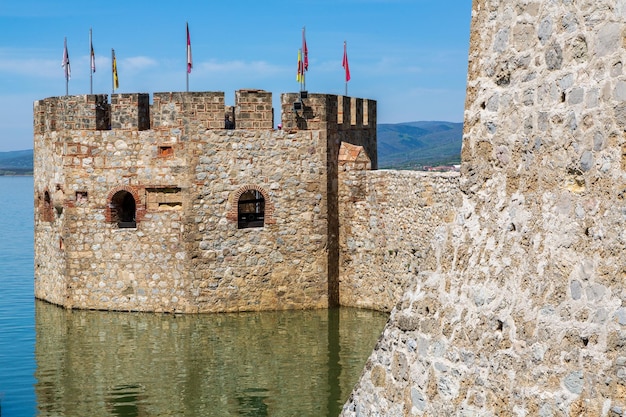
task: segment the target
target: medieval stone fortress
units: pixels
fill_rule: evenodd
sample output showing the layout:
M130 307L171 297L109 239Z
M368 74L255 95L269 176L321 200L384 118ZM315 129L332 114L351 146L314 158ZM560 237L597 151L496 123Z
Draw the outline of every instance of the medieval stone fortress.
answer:
M376 101L323 94L282 94L280 114L283 130L276 130L270 92L251 90L237 91L233 108L224 105L224 93L121 94L110 97L95 95L50 98L35 103L35 296L69 308L110 309L127 311L206 312L328 307L342 305L391 311L390 319L342 415L349 416L485 415L490 416L626 416L626 0L473 0L461 174L376 170ZM225 113L235 122L235 129L225 129Z
M340 144L355 145L359 151L352 162L376 163L376 105L374 101L315 94L283 94L282 130L274 130L272 94L264 91L237 90L233 108L224 105L224 93L154 93L151 104L148 94L114 94L109 105L107 95L70 96L45 99L35 104L36 274L36 297L70 308L188 313L325 307L338 304L338 171Z

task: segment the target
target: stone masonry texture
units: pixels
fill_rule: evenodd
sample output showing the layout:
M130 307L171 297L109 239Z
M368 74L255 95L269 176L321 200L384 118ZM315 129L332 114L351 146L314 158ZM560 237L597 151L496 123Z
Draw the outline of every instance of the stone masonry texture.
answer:
M388 257L398 251L405 259L410 286L392 313L342 416L626 416L626 69L626 0L475 0L473 4L463 145L459 195L453 199L454 214L441 213L441 224L420 242L405 234L395 241L411 240L417 253L424 253L426 264L413 266L416 260L405 252L411 246L392 243ZM373 235L369 241L345 240L354 257L373 258L377 240L390 237ZM397 222L389 217L372 216L367 210L381 199L365 187L359 200L367 202L361 215L380 231L380 222ZM424 190L417 187L415 205L423 201ZM399 279L394 273L386 275L386 280ZM428 256L427 250L438 252L434 258Z

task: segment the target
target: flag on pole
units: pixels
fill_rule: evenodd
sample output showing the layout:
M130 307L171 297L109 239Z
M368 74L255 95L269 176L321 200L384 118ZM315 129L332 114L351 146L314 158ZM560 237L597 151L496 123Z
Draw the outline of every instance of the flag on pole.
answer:
M298 60L297 75L296 80L301 84L304 80L304 73L302 57L302 51L300 48L298 51Z
M190 35L188 25L187 23L187 73L191 73L192 68L193 66L192 59L192 55L190 39Z
M65 38L64 41L64 48L62 62L62 66L64 69L65 79L68 80L71 78L71 70L70 66L69 55L67 45L67 38Z
M91 40L90 41L90 62L92 74L96 72L95 55L94 49Z
M115 53L113 49L112 50L112 63L113 83L113 88L114 90L119 88L119 83L117 70L117 66Z
M342 65L345 71L345 79L346 83L351 80L350 79L350 73L348 61L347 50L346 42L344 40L344 51Z
M302 45L303 57L303 72L308 71L308 63L309 65L308 58L308 49L306 41L305 33L305 29L303 26L302 35L302 39L303 47Z

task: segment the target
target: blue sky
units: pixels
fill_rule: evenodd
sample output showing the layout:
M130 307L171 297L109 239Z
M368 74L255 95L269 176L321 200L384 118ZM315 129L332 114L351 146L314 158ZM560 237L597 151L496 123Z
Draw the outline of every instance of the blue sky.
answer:
M212 1L208 0L156 1L0 0L0 152L32 148L32 105L35 100L65 94L65 81L62 67L63 39L67 38L72 73L68 94L88 94L90 90L89 29L93 29L93 44L96 56L96 72L93 76L93 93L111 93L111 48L115 48L121 93L184 91L186 82L186 41L185 22L189 23L194 67L189 77L189 91L224 91L227 105L234 103L234 90L250 88L272 91L276 108L281 93L300 90L296 81L297 51L301 44L301 31L305 26L309 58L306 86L311 93L344 94L343 41L347 41L351 79L348 85L348 95L378 100L378 123L394 123L425 120L463 121L471 0L318 0Z

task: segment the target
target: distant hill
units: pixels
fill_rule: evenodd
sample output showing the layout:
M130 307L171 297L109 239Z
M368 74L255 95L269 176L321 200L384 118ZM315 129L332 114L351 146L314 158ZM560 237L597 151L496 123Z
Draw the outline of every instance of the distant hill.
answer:
M420 169L426 165L447 165L460 164L460 158L463 123L457 123L437 121L419 121L395 124L378 124L377 129L378 155L379 169ZM0 152L0 175L33 175L33 149L27 150L4 152Z
M419 121L415 122L392 124L378 124L377 129L378 155L378 164L380 169L419 169L423 166L449 165L460 164L463 123L457 123L438 121Z
M4 152L0 152L0 175L33 175L33 150L27 150Z

